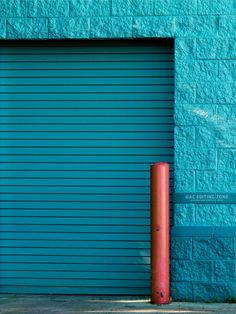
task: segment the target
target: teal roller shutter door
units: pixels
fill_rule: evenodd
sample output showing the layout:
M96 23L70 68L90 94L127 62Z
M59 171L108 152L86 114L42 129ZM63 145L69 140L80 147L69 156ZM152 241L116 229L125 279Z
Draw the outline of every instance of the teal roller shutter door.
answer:
M173 136L174 60L172 43L168 41L111 41L100 42L57 42L16 44L10 43L0 49L0 88L1 122L0 163L1 185L0 272L0 293L122 294L139 295L149 294L150 278L150 178L149 171L151 162L168 161L173 168ZM171 185L174 176L171 171Z

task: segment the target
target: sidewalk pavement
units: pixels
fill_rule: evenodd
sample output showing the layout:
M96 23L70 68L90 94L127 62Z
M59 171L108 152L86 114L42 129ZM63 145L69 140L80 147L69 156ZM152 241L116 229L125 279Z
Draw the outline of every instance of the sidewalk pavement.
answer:
M148 297L106 296L82 296L60 295L12 295L2 294L0 297L0 313L3 314L75 314L85 313L96 314L124 314L139 313L143 314L147 313L182 314L209 314L213 313L224 314L236 314L236 304L224 303L198 303L174 302L168 305L163 305L161 306L150 304Z

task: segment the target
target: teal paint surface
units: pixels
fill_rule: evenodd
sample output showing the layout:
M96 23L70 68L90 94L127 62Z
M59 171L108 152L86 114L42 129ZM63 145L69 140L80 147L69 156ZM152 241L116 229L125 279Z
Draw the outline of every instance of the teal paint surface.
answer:
M100 39L158 37L175 37L175 193L236 193L235 176L236 172L235 133L235 63L236 51L235 47L236 11L233 1L223 0L127 0L89 0L85 1L71 0L50 1L30 0L3 0L0 4L0 39L7 39L70 39ZM206 277L204 282L189 277L187 282L181 280L172 282L172 294L174 299L183 300L225 301L235 297L234 278L229 278L225 266L221 269L225 275ZM209 226L222 226L226 228L235 225L233 219L236 210L234 204L207 204L175 204L175 225L180 227L196 224L204 230ZM13 77L10 84L29 84L31 79L26 77ZM212 256L212 262L217 270L220 264L216 257ZM186 264L186 272L190 261L195 262L190 253ZM15 162L15 155L10 155L7 160ZM174 255L176 260L181 260L181 247L178 256ZM232 258L225 256L225 260L234 263ZM10 129L5 124L3 128L4 133ZM15 125L16 131L21 130L21 125ZM0 155L1 161L6 161L6 156ZM21 160L31 161L22 155ZM1 106L5 96L1 94ZM49 160L51 156L46 156L44 160ZM144 160L140 155L137 160ZM15 104L13 95L11 102ZM8 60L3 60L7 65ZM71 156L71 162L75 157Z
M100 42L61 42L17 44L0 49L0 67L1 134L0 149L1 153L0 172L0 214L1 226L0 241L1 267L1 293L127 294L136 295L149 294L150 282L150 166L153 162L167 160L171 165L171 191L173 191L174 128L173 124L174 82L174 57L172 41L152 42L148 41L122 42L112 41Z

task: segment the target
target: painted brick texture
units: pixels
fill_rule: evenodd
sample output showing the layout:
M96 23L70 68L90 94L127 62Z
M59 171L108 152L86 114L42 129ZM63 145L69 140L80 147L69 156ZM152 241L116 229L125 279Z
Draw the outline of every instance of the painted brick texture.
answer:
M233 237L210 236L200 237L196 236L190 237L183 237L179 236L174 238L172 241L171 250L171 267L172 289L172 294L175 300L184 301L190 300L194 301L223 302L221 301L230 302L235 300L236 282L235 244ZM193 207L186 210L192 211Z
M236 60L236 8L234 0L27 0L1 0L0 5L0 39L84 39L145 38L172 37L175 41L175 192L236 192ZM221 301L229 300L236 296L235 277L235 254L232 236L212 237L192 237L191 232L184 237L174 236L172 240L172 292L174 300ZM174 222L176 226L186 227L193 226L204 228L211 226L233 229L236 225L236 204L195 205L191 204L177 204L175 208Z

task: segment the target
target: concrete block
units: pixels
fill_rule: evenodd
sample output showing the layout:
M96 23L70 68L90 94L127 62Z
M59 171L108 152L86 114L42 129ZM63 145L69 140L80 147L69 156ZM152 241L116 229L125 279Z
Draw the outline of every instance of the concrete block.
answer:
M158 15L188 15L197 14L197 0L155 0L155 14Z
M197 238L193 238L193 258L196 260L223 260L234 259L235 255L234 246L234 239L232 238L214 237L201 237Z
M177 226L182 226L193 225L195 222L195 205L193 204L175 204L174 209L174 225Z
M213 81L217 79L218 77L218 65L217 61L207 60L201 60L177 59L175 63L175 76L176 80L184 82L198 82Z
M230 15L226 16L220 16L219 21L219 35L223 37L236 37L236 17L233 15Z
M201 192L218 192L225 193L236 192L235 177L233 176L231 171L226 171L218 170L216 171L196 171L196 191Z
M110 16L111 14L111 0L70 0L70 15L71 17L84 16L92 16L96 17L101 16Z
M212 262L208 261L203 261L181 260L172 260L171 267L171 277L173 281L177 281L204 282L210 282L212 281L213 271L213 267Z
M236 12L235 4L234 0L226 0L228 1L222 0L199 0L198 3L198 14L202 14L209 15L214 14L212 15L223 14L235 14Z
M175 192L193 192L195 189L195 171L193 170L186 170L182 169L182 170L175 169L174 184L175 188Z
M66 18L60 19L52 18L50 19L49 28L49 38L53 38L57 39L62 38L69 38L73 39L78 38L89 38L89 33L90 29L89 20L88 18Z
M27 15L27 0L1 0L0 3L0 16L1 18L6 17L10 18L11 17L26 17Z
M229 128L232 128L232 130L235 128L236 124L236 106L234 105L222 105L218 107L218 111L217 120L218 125L222 128L222 130L228 131ZM232 92L235 93L235 92L236 91ZM236 85L235 86L236 88Z
M199 83L197 84L196 93L196 103L215 103L220 104L220 103L224 104L228 103L230 104L235 102L235 95L234 87L233 85L228 83L229 82L220 81L222 82L211 82Z
M192 62L195 57L196 41L196 39L190 38L189 38L175 38L175 60L179 62L182 61L191 60Z
M133 20L133 37L172 37L174 36L175 28L175 22L173 17L159 16L161 17L158 16L154 17L135 17Z
M194 83L190 83L192 84L177 82L176 86L175 87L175 101L178 105L178 103L183 104L190 104L195 102L195 101L196 95L195 97L196 91L196 84Z
M64 17L69 16L69 0L28 0L28 16L31 17Z
M215 264L215 275L216 281L221 282L236 282L236 262L235 260L233 261L216 261Z
M171 243L171 247L170 252L171 250L171 258L174 259L190 259L192 255L192 239L189 237L178 237L173 238L172 236Z
M131 38L132 36L132 18L126 17L114 17L110 18L108 17L106 18L93 18L91 21L91 37L94 38Z
M174 131L175 145L175 149L177 150L181 150L181 149L193 146L195 142L195 127L189 126L191 127L183 126L176 126Z
M204 105L194 104L196 105L188 104L181 104L177 103L175 107L175 125L183 125L187 126L189 125L193 125L197 126L202 125L211 126L209 127L215 128L217 124L217 106L212 104L208 105L202 104Z
M197 204L196 207L196 223L197 225L210 226L235 226L236 224L236 204Z
M218 151L218 169L224 171L228 171L232 173L232 174L236 174L236 149L229 149L231 150L226 149L222 149Z
M7 20L7 39L47 39L48 37L48 19L44 18L10 18L8 19Z
M219 76L220 80L228 81L228 82L236 80L236 61L234 60L223 60L219 62Z
M202 38L216 36L218 32L218 27L219 21L218 17L214 16L180 16L176 18L176 28L175 33L177 37L204 37Z
M209 38L205 37L206 38L200 38L196 39L196 54L197 58L202 59L231 59L236 57L236 38L230 38L220 37L216 38L216 37Z
M188 282L171 282L171 295L173 299L173 301L187 302L192 300L192 284Z
M213 126L209 125L209 127L197 127L196 130L196 147L205 148L215 148L217 145L217 140L221 131L220 128L215 125Z
M184 147L180 150L175 150L175 163L176 169L186 170L199 169L208 169L208 170L212 169L212 170L216 169L217 163L217 158L216 149L196 148L195 149L194 144L190 147Z
M0 39L5 39L6 37L6 19L2 18L0 18Z
M235 302L236 283L213 283L209 284L201 283L197 283L193 285L193 291L194 301L201 302L207 301L208 302Z
M153 15L154 9L154 5L153 0L141 0L143 1L137 0L113 0L112 3L112 15L117 16L144 16Z

